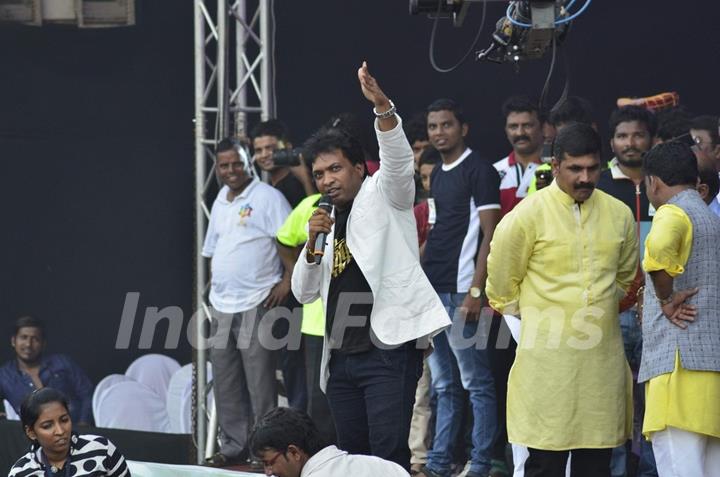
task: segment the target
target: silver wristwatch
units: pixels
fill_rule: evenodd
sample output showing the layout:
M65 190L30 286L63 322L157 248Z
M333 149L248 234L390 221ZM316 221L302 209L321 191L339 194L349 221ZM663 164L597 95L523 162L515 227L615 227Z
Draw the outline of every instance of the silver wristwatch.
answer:
M375 108L374 106L373 108L373 112L378 119L384 119L392 117L396 112L396 108L392 100L388 100L391 108L384 112L380 113L379 114Z

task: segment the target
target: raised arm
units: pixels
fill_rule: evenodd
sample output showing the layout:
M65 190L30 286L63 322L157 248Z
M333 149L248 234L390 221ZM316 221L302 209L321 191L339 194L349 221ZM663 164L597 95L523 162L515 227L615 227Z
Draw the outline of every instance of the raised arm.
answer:
M358 71L358 76L363 94L374 106L376 114L382 114L388 111L392 108L390 101L379 86L376 80L369 72L367 62L363 62L363 64ZM378 119L377 124L379 131L386 132L391 130L397 127L399 123L396 115L393 114L385 118Z
M378 189L393 207L400 209L411 209L414 205L415 190L413 153L402 128L401 120L395 113L384 117L377 117L375 126L380 152L380 170L377 176ZM358 76L363 94L373 105L375 114L380 116L394 108L390 101L379 86L375 78L370 75L365 61L358 71Z

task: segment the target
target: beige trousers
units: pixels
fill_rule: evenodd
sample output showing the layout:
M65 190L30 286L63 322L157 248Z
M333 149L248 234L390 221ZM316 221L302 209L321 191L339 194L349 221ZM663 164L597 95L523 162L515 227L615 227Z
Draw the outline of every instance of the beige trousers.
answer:
M426 358L423 363L423 373L418 382L417 386L409 436L408 443L411 454L411 464L425 464L427 461L427 455L430 442L430 438L429 425L431 417L430 398L430 393L431 377Z

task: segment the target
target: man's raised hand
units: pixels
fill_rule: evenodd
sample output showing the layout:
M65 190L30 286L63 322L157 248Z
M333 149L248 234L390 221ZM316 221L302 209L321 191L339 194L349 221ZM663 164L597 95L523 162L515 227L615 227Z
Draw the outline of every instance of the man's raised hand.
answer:
M378 84L376 80L369 72L367 62L364 61L362 65L358 70L358 76L363 94L375 107L378 113L381 113L390 109L390 103L387 97Z
M358 70L358 77L363 95L373 104L377 114L381 114L390 110L392 106L388 98L379 86L375 78L369 72L367 62L363 61L362 65ZM398 123L397 117L393 114L392 116L385 118L379 119L378 123L380 131L388 131L396 127Z

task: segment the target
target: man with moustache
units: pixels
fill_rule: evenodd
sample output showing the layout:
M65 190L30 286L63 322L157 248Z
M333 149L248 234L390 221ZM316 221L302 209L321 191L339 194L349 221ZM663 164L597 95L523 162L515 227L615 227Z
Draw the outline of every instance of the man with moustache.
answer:
M576 123L565 126L556 136L552 164L555 180L547 187L523 200L500 223L495 232L488 261L487 293L491 306L499 312L519 316L521 323L520 339L508 383L507 425L509 442L528 447L529 456L525 464L525 477L564 476L568 455L572 453L571 472L573 477L609 477L612 449L625 442L631 432L631 375L623 353L623 346L617 317L619 298L632 282L637 270L638 252L635 224L629 209L620 201L594 188L600 176L601 139L590 125Z
M654 210L647 198L642 167L642 156L652 147L657 129L657 120L654 114L645 108L634 106L626 106L613 111L609 121L609 130L612 134L610 145L615 157L610 161L608 169L602 172L597 187L626 204L631 210L635 218L638 243L641 248L649 230ZM642 350L642 334L639 324L637 310L637 292L644 282L644 275L638 262L636 279L621 303L619 317L626 357L635 378L639 369ZM640 455L642 468L654 468L651 447L639 442L642 417L644 410L644 392L638 386L634 395L636 409L635 416L634 435L641 446ZM612 467L612 477L623 477L626 471L627 453L626 445L621 445L613 452Z
M514 96L506 100L502 107L502 112L505 118L505 130L506 136L513 149L508 156L493 164L501 178L500 191L501 211L503 215L508 212L527 195L528 189L534 177L537 166L541 164L541 155L544 141L543 130L543 118L538 107L538 103L525 96Z
M543 129L545 119L538 107L538 103L525 96L514 96L507 99L501 108L505 121L505 130L506 136L513 149L508 156L493 164L501 178L500 191L501 213L504 215L511 211L528 193L529 188L535 178L536 169L542 166L541 156L545 140ZM491 364L495 380L498 411L498 435L493 451L493 469L490 475L506 475L505 453L507 445L507 436L505 425L506 386L509 371L515 356L515 344L513 340L506 346L498 347L493 344L497 342L496 335L502 332L507 333L506 324L498 314L493 319L491 337L491 351L492 355Z
M550 137L554 138L557 133L567 125L576 122L590 125L597 129L595 121L593 120L594 112L592 105L587 99L577 96L570 96L550 110L545 128L546 142ZM532 180L528 190L529 195L547 186L552 180L552 175L549 182L543 177L552 171L552 166L546 163L538 166L535 171L535 176Z
M209 299L212 306L211 335L209 342L221 443L219 451L205 462L208 466L222 467L242 462L247 454L247 436L255 420L276 406L277 397L274 353L265 347L260 336L268 335L270 330L261 327L262 319L267 312L285 301L290 291L290 270L284 270L278 255L276 235L291 210L289 204L278 190L249 175L234 144L228 139L224 139L216 146L216 169L218 176L224 184L213 204L202 252L203 256L211 259L211 284Z

